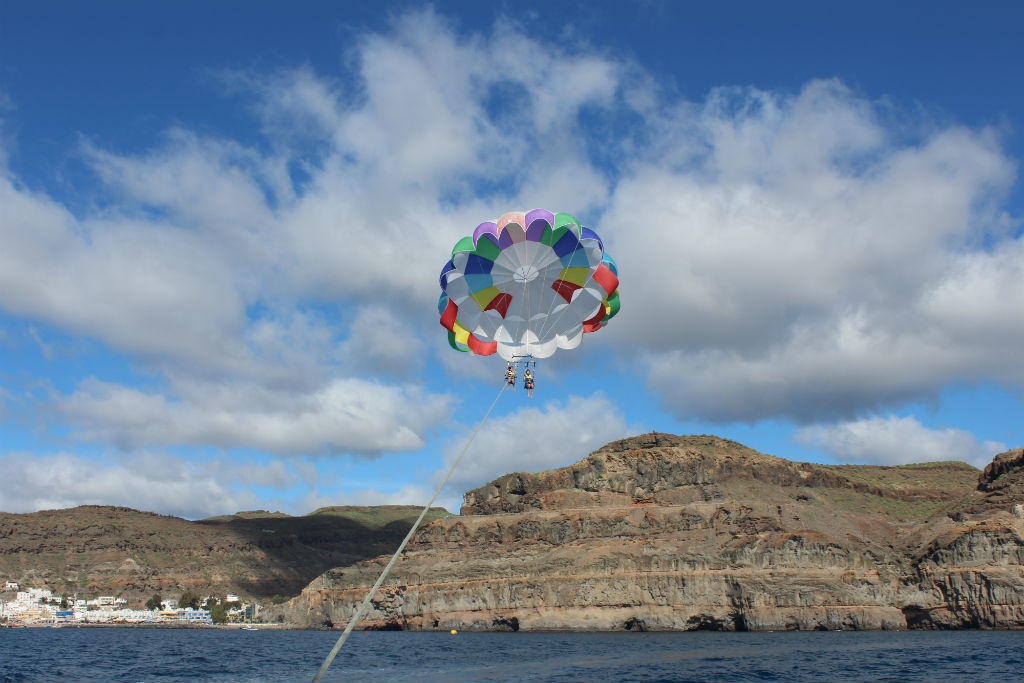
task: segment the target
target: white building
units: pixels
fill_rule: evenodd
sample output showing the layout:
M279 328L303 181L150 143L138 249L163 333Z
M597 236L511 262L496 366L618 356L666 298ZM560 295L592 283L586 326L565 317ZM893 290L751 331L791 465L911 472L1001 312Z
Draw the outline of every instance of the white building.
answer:
M55 611L52 606L44 603L49 599L53 599L52 592L47 589L28 588L27 590L17 592L15 600L8 602L0 602L0 617L6 617L9 621L24 623L52 623L56 621Z
M20 590L19 583L12 581L6 581L5 586L5 590L12 590L16 591Z
M201 609L186 609L184 612L184 619L187 623L194 624L213 624L212 619L209 611Z
M86 601L86 605L90 607L95 607L102 610L108 610L122 609L127 603L126 599L113 596L100 596L95 599Z
M18 591L16 595L15 602L38 603L52 600L54 596L51 590L47 589L33 588L31 587L24 591Z
M166 601L175 606L161 611L127 609L122 606L128 601L111 596L105 596L92 600L77 599L71 608L61 608L49 603L55 599L51 590L28 588L23 591L18 591L13 601L0 601L0 618L6 618L9 622L25 624L84 623L133 623L182 622L190 624L213 624L209 610L176 608L175 600Z
M147 623L158 622L167 620L161 614L148 610L116 609L102 609L104 610L76 611L74 617L76 621L87 623Z

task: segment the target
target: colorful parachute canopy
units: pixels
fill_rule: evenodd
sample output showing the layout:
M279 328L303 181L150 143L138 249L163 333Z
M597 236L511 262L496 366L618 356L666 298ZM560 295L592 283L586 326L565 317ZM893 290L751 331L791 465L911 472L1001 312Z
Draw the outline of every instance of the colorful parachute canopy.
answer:
M517 356L549 357L558 349L572 349L580 344L583 334L601 329L619 310L617 265L605 252L601 237L568 214L537 209L524 213L509 213L496 220L480 224L472 234L458 241L440 275L441 294L438 304L441 325L448 330L451 347L479 355L498 354L507 360Z

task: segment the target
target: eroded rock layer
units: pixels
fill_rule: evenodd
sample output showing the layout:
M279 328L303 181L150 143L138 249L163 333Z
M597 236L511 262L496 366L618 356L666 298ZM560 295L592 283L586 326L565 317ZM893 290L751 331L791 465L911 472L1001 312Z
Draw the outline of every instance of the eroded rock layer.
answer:
M533 474L511 473L466 494L461 516L435 521L421 529L364 616L361 628L520 630L729 630L1024 627L1024 457L1001 454L984 473L962 463L947 462L895 467L833 466L790 462L717 437L650 434L611 443L569 467ZM313 581L298 597L279 608L279 618L305 625L345 625L388 559L384 557L330 570Z

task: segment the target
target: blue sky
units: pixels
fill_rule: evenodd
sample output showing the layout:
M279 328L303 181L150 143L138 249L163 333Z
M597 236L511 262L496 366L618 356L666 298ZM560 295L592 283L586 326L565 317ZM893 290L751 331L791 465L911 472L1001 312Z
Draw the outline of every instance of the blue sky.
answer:
M608 327L539 365L536 398L505 394L439 501L456 510L464 492L506 472L568 465L608 441L644 431L717 434L789 459L884 464L957 459L982 467L998 451L1023 444L1024 202L1018 170L1024 151L1022 9L1016 3L678 3L628 3L388 3L128 3L7 3L0 11L0 469L0 510L18 512L88 503L118 504L195 518L259 507L299 514L330 504L424 503L498 390L503 362L451 352L436 316L437 278L453 244L483 220L536 206L571 213L599 232L619 266L623 309Z

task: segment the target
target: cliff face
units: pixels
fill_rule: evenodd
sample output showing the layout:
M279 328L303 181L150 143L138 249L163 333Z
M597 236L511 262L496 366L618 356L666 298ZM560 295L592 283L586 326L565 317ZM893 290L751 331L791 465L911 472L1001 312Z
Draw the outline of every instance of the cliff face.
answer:
M994 627L1024 627L1024 514L1014 514L1024 500L1024 463L1001 454L983 474L960 462L893 467L829 466L789 462L716 437L651 434L611 443L572 466L535 474L511 473L466 494L461 516L436 521L422 528L376 597L362 628L559 630L712 629L737 630ZM388 557L329 570L278 611L280 618L305 625L344 624L376 578Z

